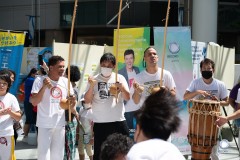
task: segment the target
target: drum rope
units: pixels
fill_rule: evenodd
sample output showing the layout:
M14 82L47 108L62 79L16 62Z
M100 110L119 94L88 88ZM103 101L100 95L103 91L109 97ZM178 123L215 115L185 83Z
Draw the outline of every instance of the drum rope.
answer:
M205 104L201 103L197 103L197 106L199 107L194 107L190 108L190 104L188 104L188 109L190 116L189 120L191 123L188 128L190 134L192 129L192 131L194 131L194 127L198 127L195 129L197 129L197 133L199 133L199 124L201 114L203 116L204 116L203 137L203 147L204 145L206 136L205 135L206 130L206 126L207 117L207 116L211 116L212 118L212 124L214 124L214 117L218 116L222 115L221 114L220 110L216 110L218 106L218 105L215 104L213 109L211 105L209 106L212 108L206 108ZM214 137L210 136L210 147L212 144L212 139L214 138L215 142L216 140L217 133L216 131ZM211 129L211 136L213 133L214 128L216 130L218 129L212 125L210 131ZM196 135L197 141L197 145L199 145L199 136L198 134ZM195 117L197 114L197 126L194 123ZM195 143L192 140L191 144ZM188 136L191 138L191 135ZM202 104L201 106L199 105Z
M205 115L216 116L220 116L221 114L221 112L211 111L204 111L198 110L191 108L189 109L189 113L200 115L204 115L205 117Z
M204 114L204 126L203 129L204 127L203 132L202 135L203 133L203 146L205 146L205 140L206 126L207 116L208 115ZM206 106L203 104L202 106L204 109L205 110L206 110ZM201 108L200 110L202 110Z

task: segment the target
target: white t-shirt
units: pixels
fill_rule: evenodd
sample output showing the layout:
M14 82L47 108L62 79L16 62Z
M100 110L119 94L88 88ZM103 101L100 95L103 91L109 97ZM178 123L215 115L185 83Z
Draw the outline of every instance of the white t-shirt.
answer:
M164 141L160 139L152 139L144 141L143 141L139 143L136 143L130 150L127 155L127 160L185 160L184 156L182 154L177 148L177 147L170 143L171 142Z
M214 78L211 84L206 84L201 77L192 81L189 86L186 90L190 92L193 92L197 90L202 90L206 91L212 95L215 95L217 98L222 99L226 98L228 96L228 92L226 87L224 83L223 82L218 80ZM202 97L202 95L198 95L193 99L211 99L211 97Z
M114 96L110 95L110 86L115 83L115 74L114 71L109 79L107 79L101 76L101 74L94 76L94 79L97 80L97 84L94 87L94 93L92 102L93 120L95 122L103 123L108 122L114 122L121 121L125 120L124 114L125 110L124 105L124 100L122 96L122 93L120 92L117 99L117 103L116 104L116 99ZM129 91L128 86L128 85L125 79L122 75L118 74L118 82L123 84L123 85L127 91ZM88 91L89 87L88 83L86 91Z
M53 87L51 89L47 88L46 89L43 95L41 102L37 105L38 109L37 114L37 120L36 124L38 127L47 128L53 128L57 126L65 126L65 117L64 110L60 107L60 103L59 105L61 99L66 99L67 95L68 79L64 77L60 77L58 81L55 81L51 83ZM33 85L31 93L38 93L42 87L43 85L43 80L48 76L40 76L42 77L37 77L34 82ZM74 94L73 88L72 87L70 83L70 95Z
M9 136L13 136L14 134L13 125L13 121L14 119L9 115L3 115L5 116L0 116L0 137ZM20 110L19 104L15 96L9 93L8 93L4 96L0 96L0 112L3 109L11 108L13 112L21 111Z
M158 70L156 73L152 74L149 73L145 70L136 75L135 81L144 87L144 90L141 97L139 104L136 105L138 106L137 108L135 107L133 108L139 109L142 105L145 100L151 93L150 94L151 89L158 86L159 88L160 84L161 72L161 68L158 68ZM163 70L163 86L164 86L171 90L172 89L176 87L174 80L171 73L169 71L165 70ZM131 95L131 99L134 92L134 88L132 86L130 90ZM129 107L131 107L130 105Z
M240 87L238 90L237 99L235 101L236 103L240 103Z

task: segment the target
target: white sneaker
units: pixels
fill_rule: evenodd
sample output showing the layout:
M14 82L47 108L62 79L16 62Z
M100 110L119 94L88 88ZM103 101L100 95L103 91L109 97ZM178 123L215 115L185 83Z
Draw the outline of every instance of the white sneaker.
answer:
M28 137L26 136L24 136L22 140L23 142L28 143Z

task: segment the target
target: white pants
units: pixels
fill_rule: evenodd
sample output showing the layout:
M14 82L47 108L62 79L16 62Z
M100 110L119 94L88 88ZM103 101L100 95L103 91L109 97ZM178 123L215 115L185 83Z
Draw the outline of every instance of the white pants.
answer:
M52 128L43 128L39 127L38 130L38 160L62 160L64 157L64 153L65 135L65 129L64 125L63 127L58 126L60 127Z

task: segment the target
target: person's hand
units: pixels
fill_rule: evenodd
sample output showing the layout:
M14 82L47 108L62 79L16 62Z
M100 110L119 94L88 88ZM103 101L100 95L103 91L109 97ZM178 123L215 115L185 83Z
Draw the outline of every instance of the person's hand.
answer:
M89 143L87 144L94 145L94 138L92 137L89 141Z
M7 115L11 113L11 108L8 108L0 110L0 116Z
M43 85L49 88L49 89L53 87L51 83L50 77L49 79L48 77L43 80Z
M143 92L144 88L145 87L140 86L140 84L135 81L133 83L134 92L135 91L140 94Z
M211 95L211 99L216 101L220 101L219 100L216 95Z
M210 93L206 91L202 90L197 90L197 93L203 96L204 97L211 96L212 97Z
M94 78L89 76L88 78L88 82L90 85L90 86L94 87L97 82Z
M47 74L49 71L49 69L47 65L43 59L43 65L40 65L40 67L42 67Z
M123 91L124 89L124 87L122 83L116 82L115 85L117 87L118 91Z
M218 118L215 123L218 127L220 127L226 123L228 122L227 117L218 116Z
M67 98L67 102L70 103L70 108L72 113L76 115L77 115L76 106L75 108L76 103L76 99L75 95L72 95Z

